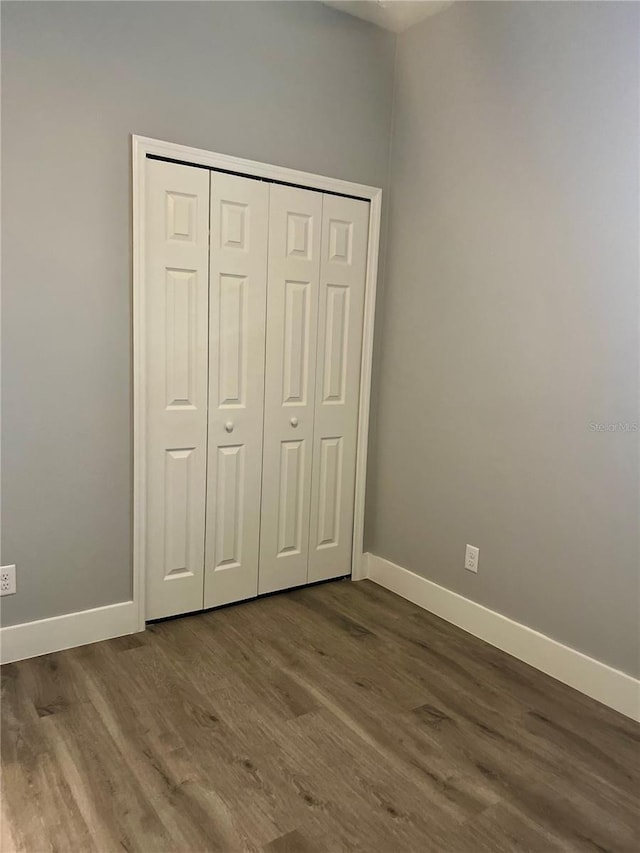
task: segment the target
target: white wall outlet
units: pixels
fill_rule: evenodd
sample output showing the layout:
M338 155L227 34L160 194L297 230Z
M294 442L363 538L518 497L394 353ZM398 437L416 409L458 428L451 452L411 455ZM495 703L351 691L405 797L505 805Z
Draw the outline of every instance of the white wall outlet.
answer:
M466 544L465 563L465 569L474 573L478 573L479 553L479 548Z
M0 567L0 596L10 595L16 593L16 565L8 565Z

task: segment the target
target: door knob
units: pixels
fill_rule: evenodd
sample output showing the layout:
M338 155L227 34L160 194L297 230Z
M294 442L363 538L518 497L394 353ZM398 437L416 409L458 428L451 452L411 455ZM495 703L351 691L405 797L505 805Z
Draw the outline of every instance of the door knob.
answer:
M226 422L225 427L224 427L227 433L231 433L233 431L234 427L234 426L233 422L229 421L230 422Z
M298 426L298 419L297 417L293 417L290 419L290 423L293 428L294 426L294 428Z

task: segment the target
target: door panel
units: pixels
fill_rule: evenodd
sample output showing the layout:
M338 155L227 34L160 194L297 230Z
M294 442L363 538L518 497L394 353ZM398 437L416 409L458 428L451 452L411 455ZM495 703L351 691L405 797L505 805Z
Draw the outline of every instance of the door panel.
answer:
M320 357L324 356L324 366L322 378L322 402L330 404L344 404L345 400L346 380L346 373L348 361L349 329L350 287L343 285L327 284L324 291L325 295L324 316L325 324L324 351L320 350Z
M309 374L309 334L311 301L309 294L312 285L308 282L285 281L284 335L283 339L284 351L282 368L283 372L282 380L283 398L282 402L284 406L299 405L306 405L307 401Z
M356 449L369 211L368 202L328 195L323 195L323 212L318 329L317 384L315 415L308 582L313 582L351 573L351 562Z
M302 554L302 540L305 487L305 440L281 441L280 448L281 453L279 478L280 486L279 503L278 556L286 554Z
M318 494L318 525L317 548L334 547L339 541L341 498L341 488L343 481L342 459L343 455L343 437L338 437L320 438L320 455Z
M272 184L270 189L269 252L264 441L259 593L269 592L306 583L308 557L312 451L316 370L317 323L322 197L320 193Z
M240 568L242 564L242 545L244 493L244 465L245 447L240 445L217 448L217 477L215 498L216 510L215 527L213 531L215 546L214 564L216 568Z
M146 164L147 193L146 256L147 268L146 299L147 347L147 516L146 520L147 586L147 619L153 619L201 608L204 557L207 397L208 240L209 217L209 174L197 168L150 160Z
M219 293L217 326L225 333L220 335L217 357L218 385L217 405L226 407L246 407L246 351L248 332L246 299L249 285L245 276L229 275L221 274L218 281Z
M266 291L269 187L260 181L211 172L211 208L209 366L209 403L207 517L204 606L211 607L257 595L258 577L265 357Z
M194 475L195 448L186 448L179 450L167 450L165 457L165 555L165 577L174 577L178 575L193 575L189 565L189 536L190 496Z

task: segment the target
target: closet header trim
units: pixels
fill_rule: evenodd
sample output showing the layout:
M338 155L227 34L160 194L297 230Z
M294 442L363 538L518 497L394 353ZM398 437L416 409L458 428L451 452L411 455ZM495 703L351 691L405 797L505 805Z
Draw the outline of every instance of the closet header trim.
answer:
M237 171L195 163L157 155L147 154L147 159L173 163L179 165L185 165L194 168L198 168L219 173L232 175L246 179L303 189L314 192L348 198L365 202L370 203L370 198L351 194L343 193L331 190L324 190L289 181L279 180L274 178L262 177Z

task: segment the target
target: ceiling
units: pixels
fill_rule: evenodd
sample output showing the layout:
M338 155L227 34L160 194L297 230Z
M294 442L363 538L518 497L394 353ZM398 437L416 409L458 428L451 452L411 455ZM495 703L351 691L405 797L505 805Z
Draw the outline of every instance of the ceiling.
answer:
M429 16L450 5L454 0L322 0L326 5L373 23L379 26L397 33L405 30Z

